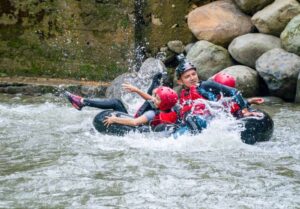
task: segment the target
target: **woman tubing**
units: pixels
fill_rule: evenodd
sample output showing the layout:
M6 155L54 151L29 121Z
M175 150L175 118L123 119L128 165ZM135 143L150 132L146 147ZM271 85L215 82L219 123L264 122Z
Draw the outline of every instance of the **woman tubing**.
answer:
M149 98L152 103L153 103L155 110L148 110L142 115L136 118L123 118L117 117L113 115L111 116L107 116L103 123L107 126L113 123L132 126L136 126L144 124L150 124L151 126L155 126L166 123L168 124L172 124L176 122L177 118L176 112L172 111L172 107L177 103L178 97L175 91L168 87L161 86L153 90L153 96L148 95L152 98Z
M114 115L106 117L103 122L107 126L113 123L132 126L136 126L144 124L149 124L155 126L164 123L175 123L177 118L176 112L172 111L172 107L177 103L178 97L175 91L168 87L162 86L154 89L152 96L142 91L138 88L130 84L125 84L122 85L124 89L130 92L137 93L144 99L148 101L153 104L153 108L134 118L122 118L114 116ZM71 103L76 109L81 110L85 106L89 106L98 108L103 109L112 109L119 112L128 113L122 102L118 99L88 99L66 92L65 94L68 99Z

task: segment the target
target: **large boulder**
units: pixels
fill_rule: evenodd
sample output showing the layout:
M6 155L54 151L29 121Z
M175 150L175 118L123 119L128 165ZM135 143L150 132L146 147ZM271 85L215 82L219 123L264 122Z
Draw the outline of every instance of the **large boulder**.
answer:
M284 29L288 23L292 18L300 13L300 3L295 0L275 0L274 2L263 9L257 12L251 19L253 23L259 31L259 32L279 36L280 34Z
M107 88L106 93L106 97L109 98L117 98L121 99L126 106L134 106L133 102L136 103L141 103L142 101L138 96L138 95L133 96L129 96L127 92L122 89L122 84L125 83L130 83L144 91L147 92L147 90L150 86L151 85L153 76L157 73L166 71L166 67L165 66L160 60L153 58L148 58L143 62L141 67L139 71L138 72L126 73L119 76L115 79L112 81L111 86Z
M253 14L258 11L265 7L266 6L274 1L275 0L234 0L234 1L241 10L247 14Z
M250 18L241 12L233 2L229 0L224 0L220 1L216 1L201 7L197 8L188 14L188 26L191 31L198 40L206 40L218 45L226 46L236 37L250 32L253 28Z
M269 51L265 53L257 60L256 65L256 69L261 77L263 78L267 85L271 95L279 97L288 101L293 101L295 97L296 89L296 85L297 79L300 69L300 57L292 53L287 52L282 49L277 48Z
M232 60L227 50L224 48L220 46L215 45L207 41L197 41L192 47L187 54L187 59L196 67L197 71L200 76L201 79L205 80L207 79L216 73L227 67L232 66L233 64Z
M258 95L259 87L259 76L257 72L253 69L246 66L240 65L235 65L237 66L232 66L225 69L221 71L233 76L236 80L236 88L242 92L243 96L248 97L250 97Z
M299 14L290 21L280 36L282 44L282 47L289 52L295 53L296 54L300 56L300 14Z
M131 83L131 81L135 79L137 75L134 73L124 73L115 78L111 83L111 84L107 89L105 95L105 97L110 98L121 98L123 93L122 88L122 84L127 82Z
M271 35L256 33L250 33L238 37L233 40L230 44L228 49L230 54L235 60L244 65L246 65L252 68L255 68L255 63L258 58L264 53L274 48L281 48L281 43L279 38Z

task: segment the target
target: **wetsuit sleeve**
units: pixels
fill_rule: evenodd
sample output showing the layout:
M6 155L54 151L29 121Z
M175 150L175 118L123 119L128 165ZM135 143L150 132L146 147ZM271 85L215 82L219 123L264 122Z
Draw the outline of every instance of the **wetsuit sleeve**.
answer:
M160 86L162 77L163 77L163 73L160 72L155 74L152 80L151 86L148 88L147 92L150 96L151 95L154 89ZM135 117L138 117L142 115L147 111L150 110L154 110L153 106L148 102L150 101L145 101L143 104L138 110L135 115Z
M159 72L155 74L152 80L152 82L150 86L147 91L148 94L151 95L154 89L160 86L162 77L163 75L163 73Z
M213 93L216 97L221 94L226 97L232 97L235 102L239 105L241 109L249 107L246 101L244 99L241 94L237 89L225 86L215 82L211 81L202 81L198 87L198 88L199 93L204 92L209 95L207 96L213 97L209 94ZM205 95L202 96L205 96L208 100L212 100L210 98Z
M143 114L146 118L147 118L148 122L153 120L155 116L155 111L151 110L147 111Z

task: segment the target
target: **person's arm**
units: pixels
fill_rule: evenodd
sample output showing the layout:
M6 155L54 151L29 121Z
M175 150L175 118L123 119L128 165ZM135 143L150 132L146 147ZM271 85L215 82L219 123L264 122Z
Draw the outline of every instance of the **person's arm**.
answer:
M138 88L128 83L124 83L123 85L122 83L122 87L126 90L130 92L133 92L139 94L143 99L147 100L151 100L152 98L152 96L145 92L144 92Z
M107 116L105 120L104 118L104 125L108 126L113 123L116 123L124 125L132 126L136 126L148 123L149 121L153 120L156 114L155 111L151 110L147 111L142 115L136 118L125 118L117 117L113 115L111 116Z
M249 111L249 109L248 108L244 108L242 111L242 115L246 117L249 116L253 116L262 117L263 115L263 113L259 112L253 112Z
M264 103L264 99L260 97L251 97L253 98L248 98L247 101L248 103L253 104L260 104Z
M201 82L198 88L200 89L204 89L204 90L212 93L216 95L220 95L221 94L226 97L232 97L233 100L239 105L241 109L247 108L248 106L247 102L244 99L241 94L237 89L225 86L215 82L211 81L205 81Z
M247 102L242 96L241 94L237 89L225 86L215 82L211 81L203 81L200 85L199 87L211 92L212 92L215 94L223 94L223 96L230 97L232 97L233 101L235 101L239 106L241 110L242 115L246 117L249 116L257 116L259 117L263 115L259 112L250 112L248 108L249 106Z
M148 122L148 118L144 115L141 116L137 118L125 118L117 117L114 115L110 116L106 116L106 118L104 120L104 125L107 126L108 126L114 123L125 125L132 126L137 126L142 124L146 124Z

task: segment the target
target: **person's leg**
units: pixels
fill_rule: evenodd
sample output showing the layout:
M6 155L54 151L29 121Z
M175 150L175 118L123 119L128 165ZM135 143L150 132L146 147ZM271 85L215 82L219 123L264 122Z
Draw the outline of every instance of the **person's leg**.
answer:
M83 99L82 97L71 93L67 91L66 91L63 93L65 97L69 100L73 107L77 109L77 110L81 110L84 105L82 101Z
M101 99L88 99L84 98L83 101L83 105L86 106L98 108L103 109L113 109L113 110L125 113L128 113L125 107L122 102L118 99L105 99L107 98Z
M81 110L84 106L88 106L103 109L113 109L113 110L125 113L128 113L125 107L122 102L118 99L90 99L84 98L80 96L73 94L67 91L65 91L64 94L66 96L73 106L75 108L78 110Z

